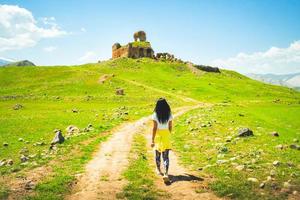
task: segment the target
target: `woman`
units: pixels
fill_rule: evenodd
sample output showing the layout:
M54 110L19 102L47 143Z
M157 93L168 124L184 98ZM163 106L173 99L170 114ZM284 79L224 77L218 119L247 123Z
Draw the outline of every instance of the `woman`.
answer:
M167 102L164 98L160 98L157 102L152 116L153 122L152 142L151 147L155 147L155 157L156 165L157 169L156 169L158 174L163 175L163 179L165 182L169 182L168 174L169 164L169 152L171 148L170 138L170 134L172 130L172 116L170 107ZM161 155L163 159L164 171L164 173L162 173L160 168L161 162Z

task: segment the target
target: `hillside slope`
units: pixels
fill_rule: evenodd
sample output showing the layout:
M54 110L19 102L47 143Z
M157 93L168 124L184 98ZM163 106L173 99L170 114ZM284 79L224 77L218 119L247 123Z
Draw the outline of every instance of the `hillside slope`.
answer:
M222 70L220 74L212 73L201 73L201 75L194 75L185 65L180 63L160 62L149 59L129 59L123 58L99 63L68 67L64 66L48 67L12 67L0 69L0 141L6 145L0 145L0 159L13 160L13 166L7 165L0 167L1 174L6 174L5 177L10 177L13 172L26 170L47 164L50 160L61 159L75 159L70 166L66 165L60 167L70 167L59 172L64 171L64 179L53 179L47 186L58 184L67 188L77 172L81 170L85 162L90 159L91 154L96 147L91 141L102 141L105 137L102 133L125 121L131 121L147 115L151 114L156 99L162 96L167 98L173 108L194 104L198 101L213 104L217 107L212 109L195 111L184 116L175 127L174 147L182 156L183 161L192 166L198 166L204 160L195 160L191 154L186 153L185 145L189 144L192 149L207 135L221 131L224 138L228 132L224 130L219 130L204 132L197 132L199 138L191 137L189 126L180 127L188 117L196 117L203 112L207 114L197 118L205 123L211 118L222 121L223 127L231 131L230 135L235 134L235 129L241 126L254 127L254 123L260 121L259 126L266 128L264 134L269 134L274 123L274 131L287 132L287 141L299 137L300 125L296 119L300 114L300 93L288 88L265 84L251 79L232 71ZM92 130L71 138L59 147L59 151L53 155L48 153L49 145L54 135L53 130L57 128L62 129L65 135L68 125L73 125L82 130L90 124L94 126ZM223 192L219 192L220 188L214 187L218 194L225 196L235 192L230 189L225 191L226 185L221 182ZM300 162L296 157L297 151L293 151L280 155L277 159L289 155L296 162ZM264 138L254 143L248 142L246 146L251 149L255 145L261 145L269 140ZM240 121L236 119L239 114L247 116L234 126L226 121ZM245 186L244 191L251 196L251 191L255 191L255 187ZM83 155L78 155L76 149L84 148L85 144L88 148ZM273 162L277 154L268 154L266 162ZM22 163L20 159L21 154L28 156L29 161ZM116 95L116 89L124 89L124 95ZM215 172L213 170L208 172L217 177L221 171ZM2 190L3 196L7 193L3 185ZM66 190L58 191L52 188L54 192L64 193ZM241 185L244 178L236 182ZM295 178L295 183L299 183L299 178ZM300 173L299 168L293 170ZM182 130L179 134L175 129ZM238 191L235 197L240 197ZM284 177L281 181L287 181ZM5 186L5 180L1 182ZM208 144L208 149L212 147Z

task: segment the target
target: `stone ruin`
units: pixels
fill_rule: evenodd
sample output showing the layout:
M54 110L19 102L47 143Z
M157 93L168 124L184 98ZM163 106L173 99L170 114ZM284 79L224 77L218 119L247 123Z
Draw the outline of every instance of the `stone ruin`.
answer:
M112 47L112 57L113 59L121 57L136 58L148 57L149 58L154 58L154 52L149 41L148 43L146 40L146 33L143 31L137 31L139 32L135 32L133 36L134 38L134 42L131 42L124 46L122 46L118 43L115 43Z

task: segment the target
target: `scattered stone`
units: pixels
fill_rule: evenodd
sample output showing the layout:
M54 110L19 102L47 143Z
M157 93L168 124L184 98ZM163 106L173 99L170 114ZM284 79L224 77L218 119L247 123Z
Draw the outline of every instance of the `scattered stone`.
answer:
M238 171L242 171L245 167L244 165L239 165L234 168L238 170Z
M22 163L24 163L30 159L24 155L21 155L20 159Z
M69 125L66 129L66 130L68 134L69 135L78 134L80 132L79 128L73 125ZM53 131L56 133L58 130Z
M22 155L27 155L29 152L30 151L26 148L28 147L24 147L18 152Z
M204 127L202 128L207 127L207 125L203 123L202 125L201 123L201 127Z
M23 108L23 105L19 104L15 104L13 107L14 110L18 110Z
M244 114L239 113L239 116L244 117Z
M271 170L270 173L271 177L274 177L276 175L276 171L275 170Z
M226 142L231 142L232 138L232 136L231 138L230 136L226 138Z
M280 164L281 163L277 160L273 162L274 167L275 166L279 166Z
M203 167L198 168L199 171L202 171L203 169Z
M296 137L295 139L294 137L293 142L298 143L299 141Z
M9 144L5 142L3 144L4 148L5 147L9 146Z
M279 133L277 132L272 132L271 135L275 137L279 137Z
M219 164L223 164L228 162L228 160L217 160L217 162L215 163Z
M18 141L23 142L25 140L23 138L19 138Z
M56 130L55 131L55 137L53 139L51 143L51 147L52 146L58 143L60 144L64 142L65 138L63 137L62 132L62 131L58 129Z
M116 94L119 95L124 95L124 89L116 89Z
M253 131L248 128L241 128L243 129L239 129L238 133L238 137L244 137L253 136Z
M267 182L268 182L272 181L272 177L271 176L267 176Z
M260 188L264 188L265 186L265 182L262 182L259 186Z
M291 149L295 149L300 150L300 146L296 144L291 144L290 147Z
M284 182L283 185L284 188L289 189L293 186L288 182Z
M276 148L281 150L285 147L281 144L280 144L276 146Z
M7 163L6 159L2 159L0 162L0 167L5 166Z
M78 109L74 108L72 110L73 113L78 113L79 112Z
M221 72L218 67L214 67L203 65L194 65L194 67L200 70L207 72L221 73Z
M287 165L290 167L294 167L295 166L293 162L289 161L288 160Z
M259 181L255 178L248 178L247 180L254 183L257 183Z
M294 190L292 194L295 195L299 194L298 193L298 191Z
M13 164L14 163L12 159L10 159L7 161L7 165L12 166Z
M219 148L219 153L224 153L228 152L228 148L225 146L223 146Z
M31 190L35 188L35 183L30 180L26 182L25 185L25 189L27 190Z

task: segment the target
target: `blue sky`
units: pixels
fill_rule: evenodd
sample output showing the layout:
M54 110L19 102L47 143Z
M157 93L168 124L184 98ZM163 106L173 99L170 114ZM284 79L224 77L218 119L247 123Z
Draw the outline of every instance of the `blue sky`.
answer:
M90 0L80 1L61 0L35 1L6 1L0 0L1 7L0 12L0 57L9 58L17 60L28 59L39 65L54 65L77 64L111 58L111 47L113 43L118 42L125 44L133 40L132 35L136 30L145 30L155 52L169 52L180 58L199 64L209 64L235 70L244 73L281 73L300 72L300 1L294 0L211 0L180 1L172 0L157 1L135 0L127 1L123 0L97 1ZM23 23L27 26L32 23L37 27L31 28L12 29L11 25ZM32 15L34 22L29 18L28 13ZM10 26L4 23L10 19ZM22 35L27 35L24 40Z

